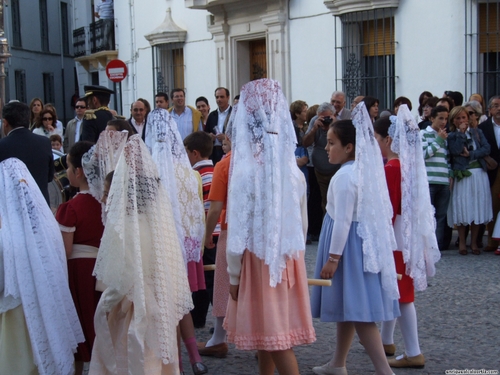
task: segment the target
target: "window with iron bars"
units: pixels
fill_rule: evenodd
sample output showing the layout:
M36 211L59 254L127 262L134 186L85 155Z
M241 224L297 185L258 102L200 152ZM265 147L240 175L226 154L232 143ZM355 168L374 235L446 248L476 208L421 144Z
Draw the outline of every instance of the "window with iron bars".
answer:
M47 2L46 0L39 0L40 23L41 50L45 52L49 52L49 44L48 25Z
M465 77L466 89L465 96L468 97L474 93L481 93L487 102L492 96L500 94L500 2L491 0L467 0L465 3L465 15L466 30L465 39L466 46L465 63L466 68Z
M15 70L15 89L16 99L20 101L21 102L26 103L27 101L26 88L26 79L25 70Z
M383 8L374 10L348 13L335 18L336 24L339 20L342 24L342 34L336 37L335 46L336 61L342 62L342 71L336 71L336 78L337 88L342 88L346 95L347 107L356 96L375 96L379 101L379 109L391 108L395 99L395 49L394 26L394 8ZM338 57L339 52L341 60Z
M55 101L54 90L55 92L54 82L54 78L53 73L43 73L43 81L44 99L45 103L54 103Z
M170 94L171 90L175 88L185 88L184 83L184 70L183 43L156 44L152 49L153 57L153 83L154 93L163 92Z
M12 0L11 3L11 17L13 36L12 45L16 47L22 47L21 29L20 14L19 0Z

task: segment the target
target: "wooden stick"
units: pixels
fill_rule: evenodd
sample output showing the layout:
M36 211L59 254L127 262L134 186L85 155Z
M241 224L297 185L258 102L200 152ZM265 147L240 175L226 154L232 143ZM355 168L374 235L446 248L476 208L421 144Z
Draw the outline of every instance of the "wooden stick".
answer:
M308 279L308 285L311 286L331 286L332 284L332 283L331 279Z
M215 264L206 264L208 265L204 265L204 271L214 271L215 269Z

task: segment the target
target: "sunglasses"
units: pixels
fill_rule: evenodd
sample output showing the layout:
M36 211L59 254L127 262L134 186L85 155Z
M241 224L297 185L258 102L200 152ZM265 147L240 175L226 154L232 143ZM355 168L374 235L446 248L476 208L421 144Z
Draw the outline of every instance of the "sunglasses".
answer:
M76 109L84 109L87 107L85 106L75 106Z
M51 121L54 119L51 117L43 117L42 120L45 121Z
M468 111L469 116L476 115L476 112L472 111Z

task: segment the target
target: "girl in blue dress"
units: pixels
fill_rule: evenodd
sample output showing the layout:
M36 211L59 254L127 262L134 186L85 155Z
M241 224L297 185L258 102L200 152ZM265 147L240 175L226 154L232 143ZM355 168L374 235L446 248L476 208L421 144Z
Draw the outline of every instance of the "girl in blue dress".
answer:
M380 150L374 136L372 124L364 103L360 103L353 112L353 120L338 121L331 126L327 134L327 151L330 164L342 164L340 169L333 177L328 188L326 212L318 245L318 254L315 272L315 278L332 279L332 287L314 287L312 293L312 315L326 322L337 322L337 338L336 349L332 360L322 366L314 367L312 372L322 375L347 375L346 358L356 331L374 365L377 375L393 375L387 361L376 322L390 320L399 316L397 279L392 252L396 247L392 225L392 210L387 189Z

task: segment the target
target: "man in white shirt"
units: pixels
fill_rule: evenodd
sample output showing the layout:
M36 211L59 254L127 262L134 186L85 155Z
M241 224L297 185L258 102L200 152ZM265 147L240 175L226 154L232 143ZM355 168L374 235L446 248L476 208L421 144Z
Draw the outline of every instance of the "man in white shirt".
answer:
M222 142L225 138L225 133L232 108L229 104L230 96L229 89L222 87L220 87L215 90L215 96L218 109L210 113L208 117L205 131L209 134L214 142L213 152L212 153L211 158L214 164L221 160L223 155L222 146Z
M203 130L201 118L202 116L198 110L191 106L185 104L185 93L183 89L177 88L171 91L171 98L173 102L173 106L168 110L177 124L178 130L182 138L183 139L193 132Z
M349 109L345 108L346 101L345 100L345 94L341 91L335 91L332 95L330 103L334 106L336 112L336 116L338 120L352 119L351 118L351 113Z
M67 123L65 135L63 143L64 152L67 153L74 144L80 140L81 130L81 125L85 111L86 111L87 107L85 100L80 99L76 102L75 109L76 116L71 120Z
M104 30L103 31L103 46L105 50L112 50L114 45L113 40L113 31L114 27L113 23L114 19L114 4L113 0L102 0L101 4L97 4L96 9L95 16L103 21Z
M131 117L129 121L133 128L142 136L143 132L146 122L146 118L147 112L145 104L139 100L133 103L131 109Z

